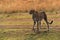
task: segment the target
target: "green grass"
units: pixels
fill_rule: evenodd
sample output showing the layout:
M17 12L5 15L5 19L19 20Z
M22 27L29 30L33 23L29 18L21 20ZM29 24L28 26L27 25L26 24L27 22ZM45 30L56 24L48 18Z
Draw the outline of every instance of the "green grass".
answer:
M49 32L43 31L42 30L39 34L37 33L32 32L32 30L30 29L0 29L0 40L60 40L60 31L56 31L51 29Z

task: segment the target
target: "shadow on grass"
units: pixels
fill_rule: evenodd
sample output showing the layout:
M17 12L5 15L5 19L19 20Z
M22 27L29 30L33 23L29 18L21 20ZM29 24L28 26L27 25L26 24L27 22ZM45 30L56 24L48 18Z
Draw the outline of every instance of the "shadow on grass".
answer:
M26 34L27 36L28 37L24 40L35 40L42 37L46 36L50 33L46 31L42 31L44 32L36 33Z
M59 34L60 36L60 32L51 31L47 32L48 31L42 31L44 32L40 32L38 35L38 33L34 33L33 35L33 33L29 34L26 34L27 37L25 37L25 40L59 40L60 38Z

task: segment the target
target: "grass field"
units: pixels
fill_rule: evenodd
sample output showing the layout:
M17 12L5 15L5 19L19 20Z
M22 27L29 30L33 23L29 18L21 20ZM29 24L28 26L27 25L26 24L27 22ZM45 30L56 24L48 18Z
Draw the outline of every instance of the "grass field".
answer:
M42 31L38 34L31 31L33 30L30 29L0 29L0 40L60 40L60 31L52 30L52 28L49 32L43 31Z
M58 13L57 15L56 13L49 13L47 12L48 20L49 22L52 20L54 21L53 24L50 25L50 31L49 32L46 32L46 29L47 29L46 25L44 21L42 21L42 26L43 26L40 33L39 34L35 33L32 31L33 20L31 19L31 15L29 15L28 13L15 13L15 14L0 14L0 40L60 40L60 19L59 18L60 18L60 14ZM43 27L46 28L46 29L43 29ZM43 32L42 30L44 30Z
M60 40L60 0L57 1L57 0L0 0L0 40ZM42 29L40 29L41 32L40 33L36 33L32 31L33 21L31 15L28 14L28 13L21 13L21 12L27 12L28 10L30 10L30 9L40 10L40 9L43 9L50 12L46 12L48 19L49 23L51 20L53 20L53 24L50 25L50 31L49 32L45 30L47 30L46 23L44 22L44 20L42 21L42 27L41 27ZM20 12L20 13L17 13L17 12ZM59 12L59 13L56 13L56 12ZM9 13L11 13L10 15ZM5 12L5 13L4 13ZM15 12L16 12L16 13Z

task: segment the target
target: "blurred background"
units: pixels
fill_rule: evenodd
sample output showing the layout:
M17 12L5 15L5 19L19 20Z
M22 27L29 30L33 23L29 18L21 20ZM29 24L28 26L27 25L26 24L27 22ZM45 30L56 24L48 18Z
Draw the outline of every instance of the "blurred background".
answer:
M40 10L42 8L47 11L60 11L60 0L0 0L0 12L5 12L18 11L27 11L33 8L33 9L38 10Z

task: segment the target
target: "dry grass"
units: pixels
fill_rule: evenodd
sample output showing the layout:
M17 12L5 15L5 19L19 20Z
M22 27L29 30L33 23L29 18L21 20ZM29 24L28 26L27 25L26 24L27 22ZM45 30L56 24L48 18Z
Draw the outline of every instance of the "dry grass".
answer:
M8 11L6 12L14 10L17 11L15 10L20 10L24 11L29 10L33 8L39 10L42 8L46 9L47 10L60 10L60 6L59 3L60 5L60 0L56 1L58 0L17 0L19 1L15 0L1 0L0 3L0 12L3 11Z
M0 25L33 25L33 21L31 15L27 13L18 13L14 14L11 14L8 18L7 16L8 14L3 15L5 14L1 14L0 18L1 20L0 21ZM59 19L60 20L59 18L60 16L59 17L60 14L55 14L51 13L53 14L47 13L48 21L50 22L52 19L54 21L52 25L53 26L55 26L60 25ZM42 21L42 24L45 25L44 23L46 22Z
M60 26L60 14L58 13L59 14L53 13L51 12L56 11L54 12L59 11L60 11L60 0L56 1L58 0L0 0L0 11L1 15L0 13L0 29L1 27L0 32L0 40L59 40L60 38L60 28L59 30ZM47 32L46 33L45 29L41 29L45 31L41 31L40 34L35 33L29 28L33 26L30 25L33 25L33 21L31 15L30 15L27 13L16 13L12 14L14 13L8 14L6 13L7 14L3 14L5 10L5 13L7 11L9 13L12 11L17 11L15 12L20 11L26 11L31 9L33 9L31 8L36 9L38 10L42 8L48 11L51 11L49 12L51 13L47 12L48 19L49 23L52 19L54 21L53 24L52 24L49 26L53 28L49 30L51 31ZM42 21L42 26L46 27L45 23L46 22ZM23 28L17 29L18 26L18 28L21 27L22 27ZM5 28L11 28L11 29L7 29ZM16 28L14 29L13 30L12 28ZM2 12L3 10L3 13L1 13ZM59 28L57 29L54 28ZM21 25L22 25L23 26L21 26ZM25 26L26 26L26 27L25 28Z

